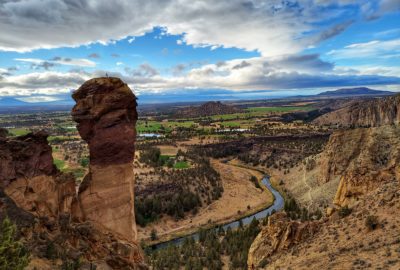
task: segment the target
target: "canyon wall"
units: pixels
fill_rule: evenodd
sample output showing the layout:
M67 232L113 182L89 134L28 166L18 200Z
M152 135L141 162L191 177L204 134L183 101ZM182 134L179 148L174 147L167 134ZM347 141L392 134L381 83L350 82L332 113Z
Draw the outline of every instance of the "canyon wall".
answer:
M350 217L352 225L360 222L374 204L375 209L369 214L380 214L377 206L382 207L387 205L384 216L389 219L398 219L399 215L394 208L393 198L399 195L400 170L400 95L358 103L322 116L313 122L320 124L338 124L342 126L369 127L335 131L331 136L323 152L318 156L317 163L319 174L318 181L322 184L329 182L338 177L340 179L333 202L337 207L349 206L356 215ZM329 238L331 232L335 231L339 227L338 223L347 229L345 223L338 222L338 213L320 222L302 222L289 220L284 213L278 213L270 217L268 225L264 227L251 246L248 257L248 269L274 269L282 267L286 269L290 265L298 269L307 269L312 265L327 265L318 262L327 257L327 253L334 254L336 245L330 247L329 243L338 243L336 235L333 240ZM354 241L354 250L359 249L363 252L362 246L357 244L366 237L363 228L359 227L349 236L343 237L342 245L348 246L352 239L359 239ZM343 257L343 262L348 262L350 257L355 254L346 254L345 249L341 248L336 257ZM381 250L373 250L373 254L367 254L370 258L375 257L374 262L378 264L381 260L379 259ZM383 231L371 236L382 239L388 232ZM334 259L329 258L329 263L335 265ZM397 233L392 227L389 233ZM323 229L323 233L319 232L318 228ZM315 250L313 254L308 250ZM386 249L390 246L387 242Z
M400 95L392 96L383 98L379 98L367 101L360 100L362 101L355 102L350 105L332 112L323 115L314 120L313 123L319 125L339 125L345 127L375 127L383 125L398 124L400 123Z

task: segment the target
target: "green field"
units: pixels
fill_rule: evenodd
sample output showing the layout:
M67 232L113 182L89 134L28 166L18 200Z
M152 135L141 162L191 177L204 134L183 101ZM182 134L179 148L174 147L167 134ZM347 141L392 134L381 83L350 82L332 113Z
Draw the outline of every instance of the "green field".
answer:
M181 121L183 122L173 121L164 122L150 121L145 122L143 121L138 121L136 128L138 133L144 133L171 132L174 128L179 127L183 127L187 128L191 127L195 125L195 121Z
M58 159L54 159L53 162L56 167L61 171L64 169L65 165L65 161L63 160Z
M221 122L220 124L225 127L228 128L240 128L241 122L235 121L224 121L226 122Z
M174 168L177 169L185 169L190 167L189 164L185 161L180 161L178 163L177 161L174 165Z
M28 134L30 131L29 129L23 128L11 128L13 129L9 129L9 132L14 136L20 136Z
M314 108L310 106L281 106L279 107L253 107L247 108L247 111L252 112L282 112L301 111L306 111L311 110Z

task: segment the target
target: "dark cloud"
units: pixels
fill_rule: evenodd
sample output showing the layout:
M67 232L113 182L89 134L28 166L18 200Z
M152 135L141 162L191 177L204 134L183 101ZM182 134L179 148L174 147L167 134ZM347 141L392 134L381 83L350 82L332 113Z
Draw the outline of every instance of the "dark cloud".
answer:
M182 75L184 71L187 67L186 65L181 63L182 64L179 64L173 67L172 70L172 74L175 76L180 76Z
M97 53L92 53L88 55L89 58L93 58L98 59L100 58L100 55Z
M40 63L35 64L37 63L32 63L31 65L31 69L35 69L37 70L41 69L48 70L52 68L57 65L54 62L44 61Z
M330 71L334 68L334 64L329 62L324 61L320 59L319 54L307 54L303 55L293 55L279 58L274 60L270 62L266 62L266 65L270 64L276 67L283 69L289 69L301 72L319 72Z
M349 21L342 22L338 24L337 24L330 28L322 32L316 39L316 41L317 43L328 39L333 37L341 33L354 23L354 20L347 20Z
M234 66L233 69L241 69L246 67L251 66L251 64L243 60L240 64Z
M134 77L151 77L155 76L159 74L158 70L149 64L148 63L144 63L139 66L139 67L135 69L125 68L125 71L130 74Z

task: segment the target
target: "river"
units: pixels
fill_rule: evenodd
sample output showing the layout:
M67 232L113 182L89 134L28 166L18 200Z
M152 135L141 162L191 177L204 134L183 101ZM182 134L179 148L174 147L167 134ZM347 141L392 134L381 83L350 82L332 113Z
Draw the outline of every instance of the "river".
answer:
M278 211L284 208L284 199L280 193L272 187L269 176L265 176L261 181L268 190L270 190L274 197L274 201L272 205L267 208L260 211L254 214L248 216L229 223L223 225L224 230L228 230L228 227L234 229L238 228L241 220L244 225L250 224L254 217L259 220L264 218L269 215L274 211ZM198 232L185 236L177 238L161 243L152 246L152 249L155 250L164 248L170 245L179 245L183 243L185 239L189 238L193 238L197 241L199 238Z

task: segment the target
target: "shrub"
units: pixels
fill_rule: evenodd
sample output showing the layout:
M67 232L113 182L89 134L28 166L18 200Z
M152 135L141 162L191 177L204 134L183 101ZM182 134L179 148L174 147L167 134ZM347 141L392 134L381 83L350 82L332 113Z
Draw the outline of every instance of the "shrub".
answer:
M370 215L366 217L365 223L366 227L370 230L375 230L377 227L379 223L378 224L378 220L377 216Z
M0 236L0 269L3 270L9 269L22 270L28 265L29 261L29 255L27 251L21 242L15 239L16 231L16 226L7 218L5 218L0 226L1 233Z
M346 204L346 206L340 208L338 212L340 218L343 218L351 214L352 210L353 209L349 208Z

